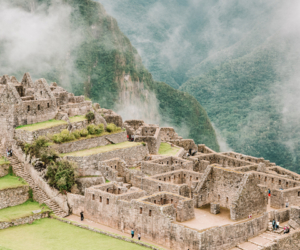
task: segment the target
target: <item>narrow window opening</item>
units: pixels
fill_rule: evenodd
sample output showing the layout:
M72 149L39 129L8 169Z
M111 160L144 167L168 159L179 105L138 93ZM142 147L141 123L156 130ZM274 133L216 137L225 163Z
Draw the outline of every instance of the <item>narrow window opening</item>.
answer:
M29 107L28 105L27 110L30 111L30 106Z
M149 216L153 215L152 214L152 211L150 209L149 211Z
M192 181L192 176L190 176L190 181Z
M156 200L154 200L154 204L156 204Z
M226 202L228 202L228 197L226 197Z
M99 200L102 204L102 198L101 195Z
M279 185L281 185L281 180L279 180Z
M171 205L173 203L173 199L171 199Z
M200 178L196 177L196 181L197 180Z
M43 92L41 90L40 92L41 96Z
M298 197L300 197L300 192L298 192Z
M267 182L267 177L265 177L265 182Z
M142 214L142 207L140 207L140 214Z
M274 183L274 178L272 178L272 183Z
M38 105L38 110L40 110L40 105Z
M109 199L107 199L107 205L109 205Z
M184 179L186 176L186 174L184 174Z
M164 178L164 181L166 181L166 178Z
M47 104L47 108L50 108L50 104L48 102Z
M294 182L293 187L296 187L296 184Z
M289 185L288 181L287 183L286 181L286 187L290 186Z
M93 194L92 196L92 200L95 200L95 195Z
M159 186L159 191L161 191L161 186Z

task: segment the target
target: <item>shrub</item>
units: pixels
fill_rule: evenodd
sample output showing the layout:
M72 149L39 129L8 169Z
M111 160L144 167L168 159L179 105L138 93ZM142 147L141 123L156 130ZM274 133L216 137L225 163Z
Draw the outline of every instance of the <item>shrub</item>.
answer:
M75 179L77 178L77 170L76 172L77 166L73 163L71 162L66 160L62 160L52 164L48 166L47 171L45 176L47 179L50 186L54 187L62 192L65 191L70 191L72 187L75 183Z
M12 176L14 175L12 166L9 166L8 173L11 177Z
M95 128L97 127L94 125L89 125L88 124L87 129L90 135L95 135L96 133Z
M29 199L28 200L32 202L34 201L33 198L33 191L30 187L28 193L29 195Z
M88 136L89 133L87 129L82 129L80 130L80 134L83 138L84 137Z
M52 140L56 143L62 143L63 141L63 140L60 134L55 134L51 136L51 140Z
M30 156L30 160L34 156L39 159L43 151L47 148L48 148L49 140L49 139L43 136L41 136L32 143L31 144L27 143L25 144L24 148L25 154Z
M106 128L107 132L111 133L116 131L117 130L117 126L115 124L111 123L109 125L108 123Z
M99 135L104 132L104 124L100 124L96 126L95 129L96 134Z
M79 139L81 137L80 132L81 131L76 130L72 132L73 136L77 139Z
M95 118L95 114L92 112L88 112L85 116L85 117L88 121L89 123L93 121Z

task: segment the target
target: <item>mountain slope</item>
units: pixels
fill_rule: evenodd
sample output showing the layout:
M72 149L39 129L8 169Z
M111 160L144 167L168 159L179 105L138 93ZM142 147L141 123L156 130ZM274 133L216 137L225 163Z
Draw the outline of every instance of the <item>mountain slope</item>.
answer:
M46 77L48 81L55 81L77 94L84 94L104 107L114 109L125 118L142 118L148 122L174 126L181 135L192 138L198 143L204 143L218 152L219 148L214 130L205 111L193 97L172 88L164 83L153 81L151 74L145 68L137 51L131 44L128 38L121 32L115 19L108 15L101 4L88 0L64 0L63 3L47 0L26 1L14 0L15 6L21 7L27 11L31 11L29 15L40 15L44 18L50 18L49 23L53 23L52 16L59 18L54 13L69 13L68 17L59 22L61 27L53 25L52 29L67 30L70 34L69 38L64 38L69 47L62 49L62 57L47 57L47 68L39 70L37 75L35 71L38 65L30 65L25 63L9 72L0 72L4 74L14 74L20 77L21 72L27 71L32 72L33 77ZM1 60L1 64L6 66L2 68L9 69L8 60ZM3 39L4 49L8 51ZM46 49L49 44L42 49Z

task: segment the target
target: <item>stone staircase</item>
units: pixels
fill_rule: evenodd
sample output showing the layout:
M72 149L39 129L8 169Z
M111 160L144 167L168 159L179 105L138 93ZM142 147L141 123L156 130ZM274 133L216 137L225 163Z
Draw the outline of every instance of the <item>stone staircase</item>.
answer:
M10 157L10 159L9 160L12 166L14 173L18 176L24 179L29 185L32 189L33 190L34 198L40 203L45 203L55 214L56 215L63 218L67 216L68 214L61 209L55 202L50 199L49 198L45 192L36 185L34 181L24 168L23 164L15 157Z
M250 239L246 242L239 244L235 247L230 250L259 250L263 249L268 246L272 244L275 240L281 238L283 235L283 229L281 228L277 229L279 230L273 231L266 231L263 233L255 237ZM291 227L290 229L290 233L291 233L293 229Z

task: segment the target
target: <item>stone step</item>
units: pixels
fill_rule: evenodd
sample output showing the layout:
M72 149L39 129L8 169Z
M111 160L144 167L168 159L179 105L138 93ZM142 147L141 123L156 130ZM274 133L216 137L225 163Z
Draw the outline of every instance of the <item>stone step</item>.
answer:
M241 244L240 245L239 243L237 247L243 250L260 250L261 247L257 245L250 242L245 242Z
M249 242L262 247L269 245L269 244L273 241L260 236L258 236L253 238L252 238L248 240Z

